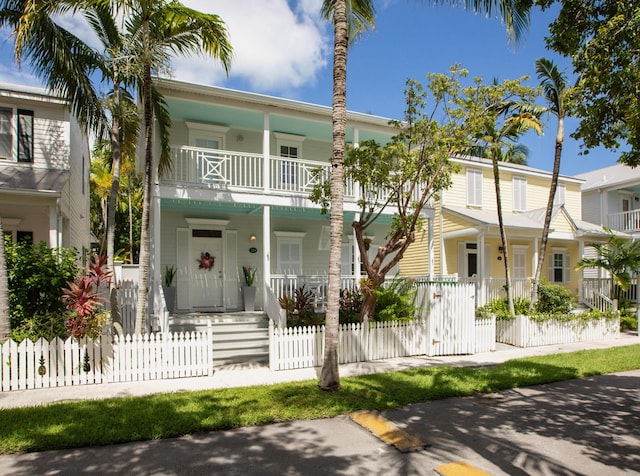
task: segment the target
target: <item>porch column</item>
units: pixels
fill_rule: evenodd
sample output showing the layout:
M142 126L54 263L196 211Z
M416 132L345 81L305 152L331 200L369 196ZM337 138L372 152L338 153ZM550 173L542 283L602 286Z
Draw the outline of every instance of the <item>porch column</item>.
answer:
M270 187L270 180L271 174L269 165L270 151L270 117L269 113L265 112L263 116L263 189L266 193Z
M152 278L150 288L151 294L149 298L153 305L153 314L157 319L161 319L163 307L158 290L162 286L161 263L161 232L160 203L161 199L158 195L157 185L154 185L155 192L152 198L152 207L150 217L150 241L149 248L152 258L150 261L150 274ZM153 322L152 320L151 325L161 325L160 329L164 331L168 330L168 322Z
M270 239L271 235L270 234L270 205L263 205L263 228L262 232L263 236L263 263L262 267L263 271L263 296L266 296L266 286L270 286L271 273L270 258L270 252L271 248Z
M434 276L435 259L434 252L434 243L433 222L434 218L430 217L428 220L428 277L429 281L432 281Z
M579 303L584 302L583 283L584 274L584 270L578 271L578 291ZM584 256L584 241L581 237L578 241L579 250L578 256L578 260L581 260Z
M58 227L57 204L55 205L49 205L49 238L48 236L49 243L50 248L58 248L60 245L58 238Z
M352 242L353 250L353 264L354 274L356 289L361 279L361 257L359 248L357 243L357 239L355 230L352 226L353 234L353 244ZM358 221L360 218L360 214L356 213L353 220Z
M477 257L477 292L480 295L476 297L477 306L481 306L485 304L486 287L485 278L486 273L485 268L485 232L478 232L476 247Z
M532 276L535 275L537 265L539 258L539 246L538 237L534 236L533 240L532 261Z

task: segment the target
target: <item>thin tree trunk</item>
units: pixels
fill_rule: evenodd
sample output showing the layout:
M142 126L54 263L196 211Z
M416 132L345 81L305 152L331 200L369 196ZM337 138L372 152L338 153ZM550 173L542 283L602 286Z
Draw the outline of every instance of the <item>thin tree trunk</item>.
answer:
M147 331L150 256L149 249L149 228L151 201L151 194L153 182L152 129L152 120L151 71L149 65L145 66L143 83L144 107L145 165L143 192L143 206L141 224L140 242L138 292L138 299L135 326L135 333L140 334Z
M8 283L8 277L6 265L5 247L3 227L2 224L2 219L0 216L0 342L2 342L8 338L10 330L9 306Z
M505 288L507 295L507 300L509 311L511 315L515 314L511 283L511 279L509 265L509 256L507 239L504 225L502 209L501 192L499 173L499 168L497 159L493 157L493 169L497 209L500 233L503 250L503 256L505 271Z
M542 234L538 259L531 292L530 306L530 310L533 311L538 295L538 287L540 282L543 264L547 246L550 225L558 182L563 144L564 136L564 118L558 118L558 128L555 146L554 161L551 184L545 217L545 220Z
M131 181L132 179L130 174L128 182L128 205L129 227L129 255L130 263L134 263L134 251L133 230L133 223L132 204L131 195L132 197Z
M108 208L107 225L107 267L113 274L114 270L115 245L114 247L115 235L115 225L116 207L120 186L121 159L120 136L120 94L118 85L114 83L114 110L112 113L112 123L110 133L110 138L112 153L112 185ZM112 289L116 286L115 279L111 279L110 286Z
M340 389L338 361L339 303L342 237L343 231L343 187L346 117L346 82L348 41L346 7L346 0L336 0L333 13L334 27L333 91L333 149L331 162L330 197L331 201L330 216L330 254L329 265L324 359L319 379L319 388L325 391L335 391Z

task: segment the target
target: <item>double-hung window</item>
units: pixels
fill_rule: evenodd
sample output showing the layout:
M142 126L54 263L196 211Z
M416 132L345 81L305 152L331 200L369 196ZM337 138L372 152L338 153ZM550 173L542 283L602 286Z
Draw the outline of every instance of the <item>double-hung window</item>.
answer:
M281 157L279 171L280 186L284 189L289 190L296 190L302 181L300 176L301 170L301 166L299 160L302 156L302 145L304 138L303 136L279 132L274 133L276 139L277 155Z
M570 267L569 256L564 249L553 249L551 254L549 256L548 278L550 282L560 284L566 283L570 281Z
M477 169L466 169L467 193L467 205L469 206L482 207L482 171Z
M0 111L0 159L8 159L12 158L13 139L12 126L12 113L11 109L2 108Z
M517 176L512 178L513 188L513 211L526 211L527 203L527 182L526 178Z
M34 112L30 110L19 109L15 110L8 108L0 108L0 159L10 159L30 163L34 161Z

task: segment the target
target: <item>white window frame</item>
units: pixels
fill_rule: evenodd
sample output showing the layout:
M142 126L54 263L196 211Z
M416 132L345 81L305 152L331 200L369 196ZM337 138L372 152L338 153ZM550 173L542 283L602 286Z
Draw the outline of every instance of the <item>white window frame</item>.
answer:
M513 211L527 211L527 181L526 177L519 176L515 176L512 178L513 192Z
M303 270L303 239L306 233L296 232L275 231L277 256L277 269L279 273L284 273L286 274L292 272L296 274L302 274ZM283 259L281 250L283 246L290 247L294 245L298 247L298 255L297 259L284 261Z
M548 258L549 259L548 268L548 281L557 284L565 284L570 282L570 258L566 251L566 248L553 248ZM556 271L560 271L562 275L560 280L556 279ZM557 265L556 258L561 259L561 267Z
M554 198L554 206L556 206L565 205L566 201L566 185L564 184L558 184Z
M482 207L482 197L483 175L482 170L478 169L467 168L466 170L467 206Z
M527 279L527 253L528 247L525 245L512 245L513 268L513 279ZM522 261L522 265L518 265L516 262L516 256L521 257Z
M226 126L188 121L184 121L188 129L189 143L192 146L196 146L197 139L213 140L217 141L219 145L219 150L224 150L225 146L225 137L230 128Z
M297 135L278 132L275 132L274 135L276 139L276 155L285 159L281 160L280 173L280 178L282 184L295 185L298 179L298 162L302 156L302 146L305 137ZM296 149L296 155L294 156L290 154L282 155L282 149L283 147Z
M4 125L8 130L6 133L9 137L9 150L6 156L0 154L0 159L9 160L15 161L15 146L16 132L14 122L15 113L15 109L11 107L0 104L0 109L8 114L8 121L0 121L0 125Z

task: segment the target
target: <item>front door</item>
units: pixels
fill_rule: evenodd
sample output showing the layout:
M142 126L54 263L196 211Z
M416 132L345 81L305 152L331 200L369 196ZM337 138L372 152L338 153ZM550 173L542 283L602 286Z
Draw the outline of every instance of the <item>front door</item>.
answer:
M222 232L218 230L203 230L193 229L190 244L189 283L189 302L193 310L208 310L223 309L223 259Z

